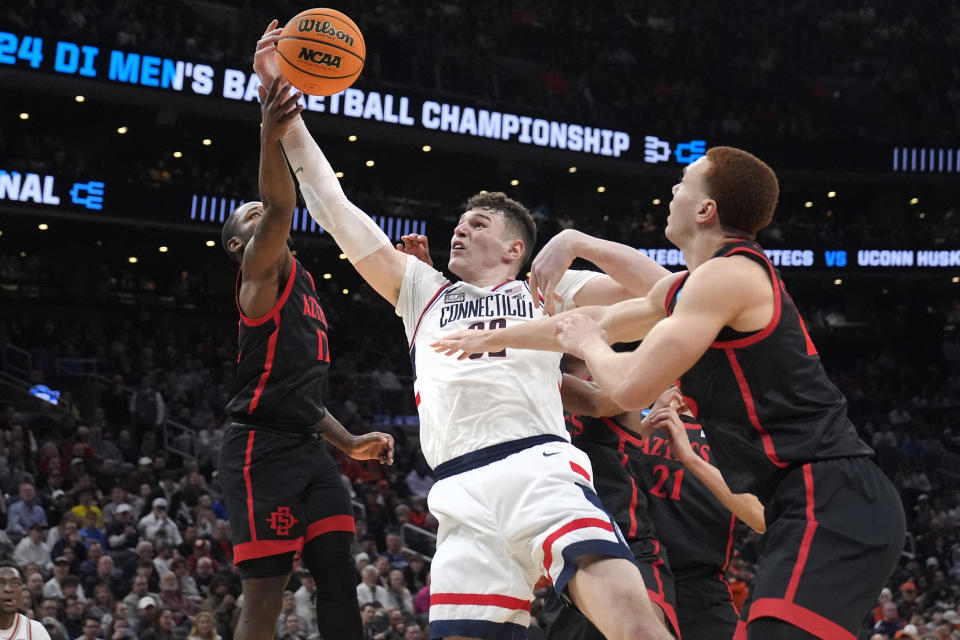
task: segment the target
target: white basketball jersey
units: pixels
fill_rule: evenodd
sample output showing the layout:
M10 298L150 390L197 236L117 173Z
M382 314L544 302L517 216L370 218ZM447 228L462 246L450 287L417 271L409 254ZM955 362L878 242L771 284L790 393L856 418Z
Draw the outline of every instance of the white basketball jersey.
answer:
M475 354L464 361L435 352L429 345L438 339L456 331L470 329L494 329L542 318L542 308L535 310L529 286L524 282L513 280L491 288L481 288L463 282L451 283L440 272L412 257L408 257L396 311L403 319L409 344L420 423L421 448L429 465L433 468L446 461L491 445L537 435L550 434L569 440L564 424L560 394L560 353L530 350L508 349L495 353ZM564 297L564 308L569 307L573 295L597 273L568 271L556 291Z
M40 621L31 620L22 614L17 613L12 629L0 630L0 637L3 640L50 640L50 635Z

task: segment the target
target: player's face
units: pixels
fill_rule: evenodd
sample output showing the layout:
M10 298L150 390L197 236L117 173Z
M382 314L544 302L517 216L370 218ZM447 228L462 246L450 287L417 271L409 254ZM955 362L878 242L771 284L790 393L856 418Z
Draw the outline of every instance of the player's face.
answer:
M693 235L696 229L695 215L702 210L704 203L710 200L706 193L705 173L709 168L709 160L704 156L685 168L681 181L672 187L673 197L669 204L669 212L665 234L668 240L677 246L682 248L682 243Z
M451 272L466 281L481 277L490 270L503 264L508 247L512 241L505 238L506 232L503 213L482 209L467 211L462 215L451 240L451 251L448 266Z
M237 209L233 214L236 218L238 222L234 236L228 243L231 250L236 251L247 245L253 236L257 226L262 216L263 210L263 206L261 202L254 201L246 203Z
M0 612L4 615L12 615L16 613L20 602L22 587L22 579L18 571L10 567L0 568Z

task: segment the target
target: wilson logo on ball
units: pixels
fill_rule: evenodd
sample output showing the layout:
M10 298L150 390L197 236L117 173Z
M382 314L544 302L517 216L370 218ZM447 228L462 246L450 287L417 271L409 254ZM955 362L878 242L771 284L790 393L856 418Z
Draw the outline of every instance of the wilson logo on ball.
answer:
M311 19L303 19L298 22L297 32L314 32L333 36L351 46L354 46L354 38L348 34L340 30L335 29L329 21L322 21Z
M314 63L337 68L341 68L341 56L334 56L328 53L313 50L306 47L302 47L298 59L308 60Z

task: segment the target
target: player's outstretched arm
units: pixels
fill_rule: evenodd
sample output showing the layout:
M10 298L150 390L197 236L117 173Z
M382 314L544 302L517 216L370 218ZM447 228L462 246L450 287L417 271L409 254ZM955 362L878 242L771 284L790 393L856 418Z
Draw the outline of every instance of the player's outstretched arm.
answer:
M578 307L611 304L635 297L647 296L653 286L670 272L645 255L626 245L598 238L570 229L557 234L543 247L534 260L531 267L530 284L535 303L539 303L538 291L542 292L546 313L554 314L555 291L559 282L576 257L582 258L591 262L602 270L606 275L589 280L574 296L574 302Z
M254 207L245 212L249 216L261 215L254 233L243 253L242 280L239 296L241 306L247 316L258 317L267 312L276 301L277 284L292 266L292 258L287 243L296 201L295 188L280 147L280 138L299 116L301 108L297 103L300 93L292 93L290 84L277 77L269 88L259 87L262 117L259 175L259 186L262 208Z
M350 433L343 426L328 410L324 416L317 424L318 429L327 442L352 458L359 460L376 459L385 464L393 464L394 440L388 433L374 432L357 436Z
M331 166L298 115L289 131L280 139L283 148L312 218L331 235L363 278L384 298L396 306L407 257L394 249L386 235L366 214L347 199ZM256 44L254 68L262 84L268 84L280 76L276 47L280 32L274 19Z
M698 478L725 507L754 530L761 534L765 532L764 507L753 494L735 494L731 492L718 469L700 457L693 451L686 433L686 428L675 409L668 405L654 408L643 421L642 431L648 432L657 429L661 429L666 432L673 453L681 464Z
M750 302L739 288L743 281L740 265L724 260L707 262L688 278L673 314L656 323L645 336L641 345L631 353L615 353L608 345L609 337L594 319L574 312L567 314L556 324L556 336L563 349L586 360L595 382L618 404L626 410L637 410L651 405L663 389L669 387L697 362L712 344L722 327L733 322Z
M623 413L622 409L610 400L608 396L594 384L570 374L564 373L562 378L561 389L561 398L564 410L574 415L597 417L615 416Z

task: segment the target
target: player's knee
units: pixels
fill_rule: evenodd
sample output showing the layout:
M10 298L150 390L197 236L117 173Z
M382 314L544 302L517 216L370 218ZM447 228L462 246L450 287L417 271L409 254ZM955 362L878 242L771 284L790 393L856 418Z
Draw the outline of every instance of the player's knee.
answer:
M349 550L353 534L345 532L330 532L317 537L306 544L303 553L303 562L314 578L317 589L318 602L322 599L341 599L345 594L355 600L356 596L355 585L356 569Z

